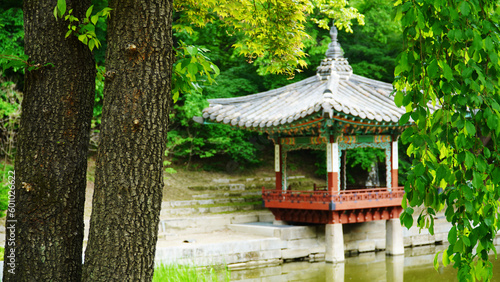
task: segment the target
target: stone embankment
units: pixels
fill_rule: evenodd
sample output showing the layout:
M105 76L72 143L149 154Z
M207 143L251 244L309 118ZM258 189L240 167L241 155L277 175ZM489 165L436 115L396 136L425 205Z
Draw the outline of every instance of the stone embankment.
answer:
M205 265L223 262L233 269L282 264L285 261L307 260L312 262L325 260L325 225L294 225L278 224L271 213L262 207L260 189L242 184L228 184L222 182L222 185L207 187L192 187L200 193L192 196L193 200L163 202L156 257L158 262L170 262L193 263L197 265ZM384 251L386 247L386 221L374 221L365 223L343 224L344 251L349 254ZM435 217L435 234L431 235L426 229L420 230L414 227L409 230L403 229L404 247L447 244L447 234L450 226L441 214Z

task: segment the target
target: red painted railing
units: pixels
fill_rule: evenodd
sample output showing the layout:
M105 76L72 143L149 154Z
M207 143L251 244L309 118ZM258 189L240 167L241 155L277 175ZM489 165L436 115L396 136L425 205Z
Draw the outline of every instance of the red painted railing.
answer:
M307 209L314 210L348 210L387 207L401 206L401 203L404 193L403 187L366 189L348 190L336 192L328 191L290 191L266 190L263 186L262 195L265 206L269 208Z

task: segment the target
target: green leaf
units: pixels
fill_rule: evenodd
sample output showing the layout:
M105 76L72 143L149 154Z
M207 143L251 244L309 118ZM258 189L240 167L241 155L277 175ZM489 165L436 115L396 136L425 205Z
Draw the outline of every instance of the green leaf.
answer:
M491 37L489 36L487 36L484 40L484 46L487 51L491 51L494 47L493 41Z
M397 107L401 107L403 106L403 102L404 94L402 91L397 91L395 96L394 101Z
M91 18L91 22L95 25L96 25L99 19L99 16L97 15L93 15Z
M465 124L466 131L469 135L474 136L476 134L476 130L474 125L469 121L466 121Z
M91 14L93 9L93 5L92 5L87 9L86 14L86 18L90 17Z
M402 125L406 125L409 121L411 113L406 113L402 115L399 121L399 124Z
M188 53L192 56L196 56L196 55L198 52L198 48L195 46L187 46L186 49Z
M197 65L192 63L188 65L187 68L189 73L194 76L197 74L198 70L197 66L195 66Z
M448 254L448 250L446 250L448 249L444 250L442 257L443 266L446 267L450 262L450 258Z
M450 230L448 234L448 242L451 244L455 244L455 243L457 240L457 231L455 226L453 226Z
M487 119L487 124L488 128L490 128L492 130L496 130L497 128L498 123L498 119L496 115L490 115Z
M453 72L449 65L445 62L441 61L441 63L443 70L443 74L444 76L448 81L452 81L454 79L453 74Z
M85 38L86 40L86 35L84 34L80 34L82 35L78 35L78 39L82 42L84 42Z
M465 166L468 168L472 168L473 165L475 160L475 156L469 151L466 151L465 154Z
M66 1L64 0L58 0L57 2L57 6L59 17L61 17L65 14L66 10Z
M474 187L474 188L478 189L482 187L483 185L483 183L482 174L476 171L473 171L473 178L472 183Z
M434 268L437 272L438 271L439 265L438 261L438 257L440 252L437 252L434 257L433 266L434 264Z
M415 166L414 170L415 174L417 177L423 175L425 171L425 167L424 167L423 163L419 163Z
M493 182L497 184L500 183L500 167L495 167L492 172L492 174L491 172Z
M487 170L488 166L486 159L482 156L477 156L476 159L476 166L477 170L484 173Z
M430 77L436 77L438 74L438 64L436 59L433 59L429 65L428 64L427 71Z
M468 3L467 1L463 1L460 6L460 10L463 16L468 16L470 12L470 8Z

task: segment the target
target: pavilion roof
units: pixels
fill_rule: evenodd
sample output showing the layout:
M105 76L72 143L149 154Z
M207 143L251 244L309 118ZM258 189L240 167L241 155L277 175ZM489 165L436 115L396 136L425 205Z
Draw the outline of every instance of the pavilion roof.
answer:
M379 126L397 128L400 117L405 113L405 109L396 107L393 96L393 88L391 84L359 76L352 73L352 68L344 57L337 41L337 30L333 26L330 32L332 39L325 57L317 70L317 75L295 83L276 89L264 92L236 98L212 99L208 100L209 106L203 110L203 117L205 121L223 123L252 130L271 132L279 132L289 130L294 126L306 124L312 120L323 122L330 120L329 127L332 123L359 128Z
M401 115L405 113L404 109L396 107L391 96L392 85L352 74L348 79L340 79L331 93L325 90L331 80L322 80L320 76L316 76L276 89L261 93L236 98L216 99L209 100L210 106L203 111L203 118L216 122L220 122L240 127L258 127L262 128L278 126L293 122L317 112L326 113L330 118L341 113L357 117L364 120L389 123L397 123Z

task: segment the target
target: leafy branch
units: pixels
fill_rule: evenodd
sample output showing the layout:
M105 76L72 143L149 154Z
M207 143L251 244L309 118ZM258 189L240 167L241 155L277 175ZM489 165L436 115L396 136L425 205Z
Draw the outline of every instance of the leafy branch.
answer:
M220 74L219 68L213 63L210 60L205 54L209 50L190 45L186 45L182 40L180 43L181 46L177 48L176 59L173 69L172 88L173 99L175 103L179 97L181 92L187 93L193 91L200 91L201 89L200 83L207 84L211 84L215 82L215 77Z
M51 67L55 66L51 63L47 63L43 65L39 63L31 62L28 61L29 57L28 56L24 54L20 56L14 55L4 54L0 54L0 66L2 66L3 73L4 72L8 69L22 69L27 68L28 71L39 69L43 67L51 66Z
M66 2L65 0L58 0L57 4L54 8L54 16L56 20L65 18L63 19L69 22L68 26L68 30L65 36L67 38L74 32L80 42L88 46L91 51L95 48L99 48L101 44L95 32L96 25L100 18L106 19L112 15L110 13L112 9L107 7L93 15L92 14L93 9L93 5L87 9L85 17L80 24L80 19L72 15L73 9L70 9L67 14L65 14L67 9Z

